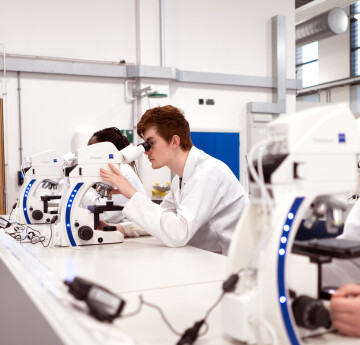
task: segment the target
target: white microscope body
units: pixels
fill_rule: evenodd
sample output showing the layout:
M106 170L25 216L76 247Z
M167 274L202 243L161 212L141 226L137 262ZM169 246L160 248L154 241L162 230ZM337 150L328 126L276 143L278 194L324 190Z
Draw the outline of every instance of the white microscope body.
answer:
M122 206L114 205L111 200L105 205L84 205L83 199L87 191L95 185L99 186L108 192L116 187L102 181L100 174L100 168L111 171L108 163L112 163L115 167L121 171L121 164L129 163L133 161L150 148L150 144L146 142L137 146L130 145L120 151L110 142L102 142L78 149L75 154L75 164L69 167L65 168L65 177L67 181L67 191L64 195L61 202L61 218L59 223L55 224L54 229L54 245L75 247L80 245L99 244L123 242L124 236L114 227L109 227L103 230L96 230L99 223L99 215L104 211L122 210Z
M360 139L353 114L343 106L317 108L282 117L269 124L269 140L263 144L262 166L265 183L262 188L255 184L251 183L252 202L239 221L229 250L230 272L242 272L235 292L223 295L223 331L231 337L250 344L268 344L272 343L302 345L301 337L309 333L309 330L298 327L293 314L289 289L301 294L305 291L313 298L318 298L317 274L307 275L306 267L312 266L309 262L292 253L293 243L301 221L306 218L317 200L346 200L357 184L357 155L360 150ZM297 275L297 283L290 278ZM311 343L311 339L307 339L307 343Z
M54 215L58 214L58 209L60 204L60 200L63 187L62 180L62 168L63 160L57 152L53 151L47 151L30 156L30 166L27 170L24 176L24 182L20 190L18 203L18 207L14 211L16 221L21 224L49 224Z

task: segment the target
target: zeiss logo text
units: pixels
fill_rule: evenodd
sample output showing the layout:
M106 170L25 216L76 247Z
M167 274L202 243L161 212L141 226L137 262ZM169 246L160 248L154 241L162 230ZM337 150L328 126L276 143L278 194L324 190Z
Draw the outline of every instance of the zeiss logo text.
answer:
M345 133L339 133L338 135L338 139L339 143L346 143L346 137Z

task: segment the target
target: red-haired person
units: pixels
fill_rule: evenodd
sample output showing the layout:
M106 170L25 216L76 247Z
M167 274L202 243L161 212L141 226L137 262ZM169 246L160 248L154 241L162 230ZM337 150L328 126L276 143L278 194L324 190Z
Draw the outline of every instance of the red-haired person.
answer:
M150 109L145 112L137 126L137 134L151 144L151 148L146 154L154 170L166 166L176 175L172 182L171 188L161 205L157 205L136 190L129 182L114 166L110 165L113 172L109 172L101 169L101 175L104 181L112 182L123 195L129 200L123 210L123 214L128 218L169 247L179 247L189 245L226 255L237 223L244 209L249 204L249 198L238 180L226 164L212 157L193 146L190 135L190 127L181 110L175 107L169 105Z

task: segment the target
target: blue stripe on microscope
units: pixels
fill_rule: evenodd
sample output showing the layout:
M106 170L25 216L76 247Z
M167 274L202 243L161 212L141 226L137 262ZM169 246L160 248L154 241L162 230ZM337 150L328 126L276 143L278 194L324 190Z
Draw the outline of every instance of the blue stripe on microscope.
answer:
M66 205L65 222L66 229L68 237L70 242L73 247L77 245L72 234L71 225L71 212L74 199L77 193L83 184L84 183L78 183L74 188L70 194L69 198Z
M27 224L31 224L31 222L28 215L27 210L27 200L29 192L32 186L36 180L37 179L34 179L30 181L26 188L25 193L24 191L23 202L23 210L24 216L26 220Z
M281 311L286 330L291 344L294 345L300 345L299 341L294 330L293 325L290 318L288 305L287 296L285 285L285 265L286 249L293 221L298 210L304 198L300 197L301 198L296 198L289 212L288 213L286 221L283 227L283 231L280 239L280 243L278 255L278 285L279 299Z

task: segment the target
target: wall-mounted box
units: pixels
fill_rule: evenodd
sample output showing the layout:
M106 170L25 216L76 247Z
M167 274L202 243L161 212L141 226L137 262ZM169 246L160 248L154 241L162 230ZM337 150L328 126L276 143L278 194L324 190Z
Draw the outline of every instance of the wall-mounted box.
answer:
M195 146L200 149L212 156L222 161L227 164L237 178L239 179L240 164L239 162L240 140L240 132L207 132L195 131L191 133L191 138L194 145Z

